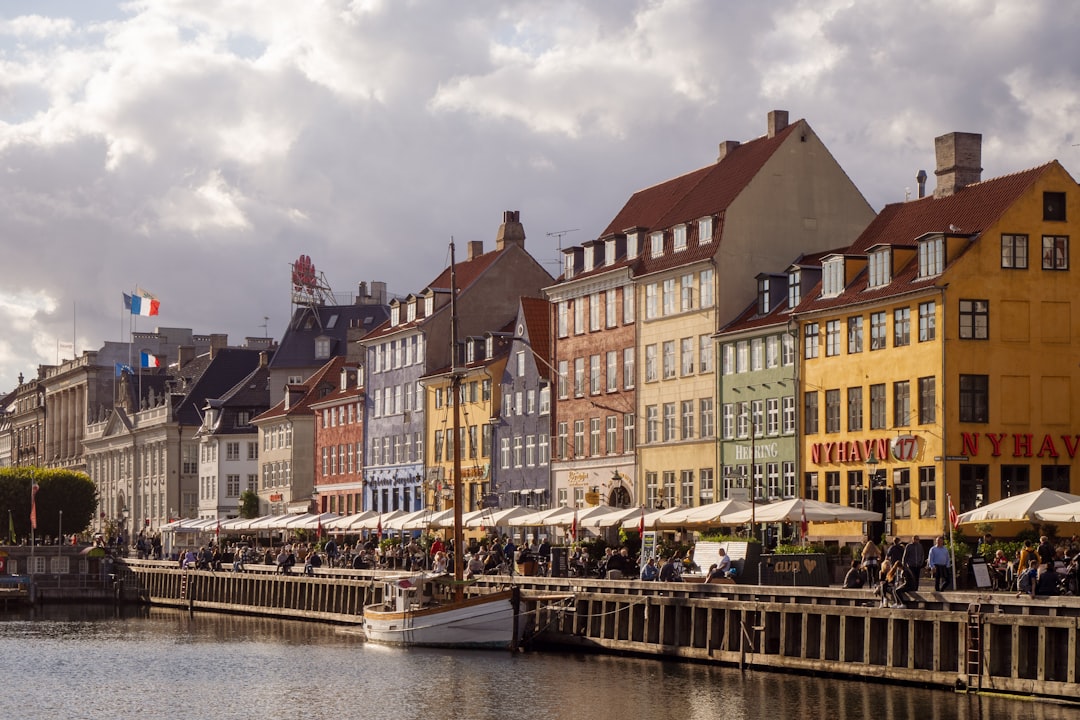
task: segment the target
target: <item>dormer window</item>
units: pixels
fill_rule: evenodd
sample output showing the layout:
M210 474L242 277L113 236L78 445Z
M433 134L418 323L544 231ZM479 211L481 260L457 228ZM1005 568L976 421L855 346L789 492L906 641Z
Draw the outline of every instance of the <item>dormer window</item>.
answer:
M626 234L626 258L631 259L637 257L639 250L638 244L639 242L639 236L637 232L631 232Z
M329 359L331 352L331 339L327 337L320 337L315 340L315 358L321 360Z
M574 278L574 257L572 252L566 252L564 255L564 277L568 280Z
M788 272L788 306L789 310L793 310L801 301L801 270L796 269Z
M673 248L675 252L680 252L686 249L687 245L687 225L678 225L673 228Z
M890 249L886 248L885 249L873 252L868 256L869 266L868 264L869 276L868 287L874 288L883 286L892 281L891 270L891 256Z
M698 221L698 241L699 245L707 244L712 241L713 227L712 218L711 216L702 218Z
M944 240L942 235L935 235L921 241L918 247L919 269L919 277L923 278L938 275L943 272L944 258Z
M616 240L613 238L605 241L605 248L604 265L607 266L614 264L616 253Z
M400 324L400 309L399 305L395 304L391 306L390 313L390 321L392 326L396 326Z
M410 299L407 305L407 321L411 322L416 320L416 316L417 304L415 299Z
M429 317L433 314L434 310L434 295L430 295L424 299L424 313L425 317Z
M494 340L493 336L488 336L485 340L485 351L486 357L490 358L494 356Z
M845 261L843 257L839 257L824 261L822 265L822 297L836 297L843 291L845 283Z
M469 339L466 344L466 363L472 363L476 361L476 343L473 339Z
M593 270L594 265L594 248L591 244L584 247L584 267L585 271Z
M663 253L663 238L664 240L663 232L653 232L650 237L650 257L655 258L661 257Z
M767 314L772 310L770 294L770 278L766 277L758 279L758 314L763 315Z

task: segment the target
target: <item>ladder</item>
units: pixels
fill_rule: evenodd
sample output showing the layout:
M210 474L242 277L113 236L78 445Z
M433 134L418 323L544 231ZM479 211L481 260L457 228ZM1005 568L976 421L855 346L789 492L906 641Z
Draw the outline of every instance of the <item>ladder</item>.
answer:
M982 690L982 634L981 605L980 601L974 601L968 608L968 615L966 627L966 662L967 692L977 692Z

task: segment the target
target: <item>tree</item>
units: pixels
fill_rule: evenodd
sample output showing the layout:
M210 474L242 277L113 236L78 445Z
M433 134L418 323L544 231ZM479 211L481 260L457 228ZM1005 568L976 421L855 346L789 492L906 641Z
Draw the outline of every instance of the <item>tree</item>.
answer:
M31 522L32 488L35 483L39 486L32 502L36 509L37 527L33 533L40 537L46 535L56 536L62 533L77 533L88 529L98 505L97 490L92 480L84 473L61 469L47 469L36 467L0 468L0 512L10 516L16 537L31 537ZM8 535L7 526L2 526L4 530L0 535L6 540Z
M246 490L240 494L240 509L239 511L240 517L249 519L259 517L259 499L257 494L250 490Z

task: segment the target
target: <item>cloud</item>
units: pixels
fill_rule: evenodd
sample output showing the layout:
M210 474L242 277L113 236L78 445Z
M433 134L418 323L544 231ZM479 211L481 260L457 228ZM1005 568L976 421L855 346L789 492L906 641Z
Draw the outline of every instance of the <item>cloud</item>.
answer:
M956 129L984 133L984 178L1058 159L1075 166L1078 66L1070 33L1080 19L1080 5L935 0L915 6L881 0L737 4L692 0L437 2L433 0L279 3L249 0L143 0L112 4L64 3L56 13L37 3L5 4L0 17L0 229L8 272L0 314L9 330L0 346L0 391L56 359L56 338L70 338L74 307L80 351L120 339L119 294L140 282L162 297L160 324L228 334L233 342L262 333L263 316L279 337L289 316L289 261L308 253L343 298L361 281L383 280L399 295L419 290L442 270L447 241L483 240L491 248L503 210L520 209L531 251L555 274L558 246L595 238L633 191L715 161L717 142L761 136L771 108L808 120L874 207L902 199L920 168L933 172L933 136Z

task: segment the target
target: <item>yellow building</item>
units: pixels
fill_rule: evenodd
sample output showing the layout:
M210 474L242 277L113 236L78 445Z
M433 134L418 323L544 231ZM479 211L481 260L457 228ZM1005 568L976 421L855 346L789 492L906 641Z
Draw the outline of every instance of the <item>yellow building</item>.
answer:
M800 343L802 465L805 496L883 512L884 525L819 525L810 534L854 541L864 533L932 537L945 529L950 498L958 513L1039 487L1080 490L1071 477L1080 439L1069 423L1077 397L1080 319L1074 309L1077 285L1069 266L1069 239L1080 218L1080 197L1075 180L1056 162L981 183L981 135L954 132L936 139L938 185L934 195L888 206L845 253L823 258L821 284L796 306Z

